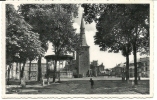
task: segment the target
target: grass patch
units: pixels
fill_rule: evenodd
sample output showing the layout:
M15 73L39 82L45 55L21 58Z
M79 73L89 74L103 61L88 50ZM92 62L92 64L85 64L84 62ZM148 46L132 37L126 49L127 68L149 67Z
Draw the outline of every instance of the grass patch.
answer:
M39 91L33 94L149 94L149 80L142 80L138 82L139 84L133 87L130 80L130 83L123 82L119 80L95 80L94 83L94 89L91 89L90 83L89 80L75 80L71 81L61 81L60 84L53 84L39 88L39 87L30 88L33 89L35 89ZM41 84L38 82L27 82L27 86L28 84L30 85ZM19 83L14 83L14 85L17 84ZM16 89L18 88L13 88ZM12 83L13 85L13 82Z

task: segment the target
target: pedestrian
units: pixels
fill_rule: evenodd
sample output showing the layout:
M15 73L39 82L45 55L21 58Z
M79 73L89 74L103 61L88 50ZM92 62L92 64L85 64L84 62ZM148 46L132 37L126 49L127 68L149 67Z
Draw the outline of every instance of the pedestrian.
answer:
M92 78L90 78L91 88L92 89L93 89L94 81L93 82Z

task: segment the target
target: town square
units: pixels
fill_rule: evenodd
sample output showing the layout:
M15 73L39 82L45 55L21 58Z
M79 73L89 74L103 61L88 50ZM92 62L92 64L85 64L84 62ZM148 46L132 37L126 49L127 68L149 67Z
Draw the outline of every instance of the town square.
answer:
M5 49L6 47L5 55L6 64L4 74L5 72L5 93L8 94L132 94L149 95L150 93L151 69L150 58L150 8L151 4L127 4L85 3L79 4L75 3L69 4L56 4L50 3L46 4L36 3L29 4L19 2L21 3L9 3L5 4L5 20L6 36L5 43L6 41Z

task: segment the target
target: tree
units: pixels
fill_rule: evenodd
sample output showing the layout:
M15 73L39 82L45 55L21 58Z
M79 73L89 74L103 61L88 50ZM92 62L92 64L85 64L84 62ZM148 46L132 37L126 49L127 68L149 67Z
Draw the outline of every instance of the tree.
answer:
M7 4L6 7L6 57L7 65L9 65L14 62L20 63L20 67L22 62L23 64L23 66L21 72L20 77L23 78L24 67L27 60L33 57L35 58L38 54L39 56L41 52L42 54L41 42L39 40L39 36L38 34L31 31L32 27L18 14L16 10L15 10L13 5Z
M43 53L43 49L41 47L41 42L39 40L39 35L36 33L30 32L32 33L27 34L29 35L24 35L27 36L21 39L24 41L20 43L22 44L20 44L22 48L26 48L25 49L20 51L19 56L20 58L19 59L23 64L23 66L21 72L21 78L24 78L24 70L26 61L29 61L27 60L31 61L35 59L35 58Z
M48 35L47 37L47 31L46 26L44 20L44 16L41 16L42 14L43 9L39 7L41 6L40 5L34 4L21 4L19 8L19 14L23 16L26 22L30 24L33 28L32 30L33 32L37 32L39 34L39 38L42 44L41 45L41 46L44 50L46 52L48 48L47 43L48 40L47 39ZM38 56L38 81L41 81L41 77L42 73L41 68L41 58L44 54L43 52L43 54ZM39 11L41 10L41 12L35 12L32 13L32 11L35 9L39 9Z
M96 26L98 31L96 34L95 39L95 43L99 45L101 48L101 50L107 50L108 48L117 52L117 50L122 50L120 45L121 43L124 45L129 45L126 47L131 47L129 46L130 44L133 49L134 60L135 72L135 84L137 84L137 63L136 54L138 51L145 50L149 51L149 27L148 22L149 24L149 5L139 4L141 5L133 4L132 5L126 4L127 5L121 4L83 4L82 7L84 7L85 17L86 21L90 23L94 21L98 24ZM128 62L129 58L127 61L127 67L128 66ZM126 56L130 53L128 51L128 53ZM127 70L129 73L128 68L128 67L127 68ZM131 52L129 49L128 50Z
M149 53L149 6L148 4L143 4L141 5L126 5L126 9L129 9L131 13L127 15L129 16L129 18L132 22L129 28L130 30L131 28L131 34L132 32L131 37L132 37L131 40L133 50L134 60L134 68L135 66L134 70L135 84L136 86L138 83L137 79L138 75L137 70L137 52L141 51L143 49L147 52ZM148 48L148 49L144 49L147 48ZM144 40L146 41L143 41Z
M23 32L29 28L29 27L21 17L21 15L20 17L14 8L14 6L10 4L7 4L6 7L6 65L9 65L8 72L10 71L11 65L16 59L14 59L18 56L17 55L19 52L20 47L18 43L20 35L21 37L23 33ZM9 74L8 76L8 82L9 80Z
M24 18L31 26L32 24L33 30L33 31L38 33L40 38L40 41L42 41L42 47L43 47L46 52L48 48L47 44L49 40L49 35L52 31L53 29L54 31L54 26L56 26L55 19L54 14L56 17L55 12L55 5L53 4L47 4L43 5L37 4L24 4L20 5L19 11L22 16L24 16ZM77 5L67 4L69 5L63 4L61 5L64 11L67 12L75 17L77 16L77 9L79 9L75 6ZM40 81L41 77L41 57L44 55L40 56L39 55L38 64L38 81ZM53 16L48 16L51 15ZM54 18L53 20L51 19Z
M54 51L54 52L56 56L54 68L53 81L54 83L55 81L56 76L55 72L56 74L57 61L59 60L59 56L61 56L65 54L73 52L74 48L73 45L77 42L75 42L77 38L74 38L77 36L75 32L75 30L72 25L73 25L72 19L72 15L67 12L64 11L64 7L63 9L60 5L56 5L55 8L56 12L55 10L54 18L52 19L51 19L55 24L55 25L53 28L55 29L51 30L50 35L51 35L49 39L52 44ZM50 14L49 14L48 16L54 16Z
M121 27L117 24L118 20L122 22L124 25L125 20L123 16L121 16L123 12L116 13L114 12L118 12L119 9L122 9L119 6L115 5L100 5L100 10L95 12L99 12L101 13L96 16L101 16L97 19L95 15L96 20L95 18L94 20L98 23L96 24L96 28L98 31L95 36L95 44L99 45L101 51L107 51L117 53L121 50L122 51L122 55L126 57L126 77L127 83L129 80L129 56L131 52L129 36L129 34L125 34L125 36L123 35L125 31L126 32L128 33L128 30L121 31ZM90 23L92 22L90 18L89 19L87 13L85 13L86 18L85 19ZM92 5L92 8L96 7L95 10L98 6L99 8L99 5ZM127 27L125 24L123 27ZM101 8L104 7L103 9ZM87 9L86 7L85 10ZM93 14L92 16L94 16ZM84 8L84 5L83 6ZM115 8L117 9L114 9ZM104 11L101 11L102 10Z
M72 23L72 19L73 17L77 17L77 12L78 8L77 5L69 4L61 4L62 12L60 13L66 13L63 15L66 15L66 18L64 19L59 16L61 20L60 21L59 23L57 22L59 13L55 13L57 12L56 6L58 5L52 4L47 4L43 5L37 4L23 4L21 5L20 6L19 11L22 16L24 16L24 19L33 27L33 31L39 33L40 35L40 41L42 41L42 46L46 52L48 48L47 45L48 41L51 41L53 44L54 48L56 48L57 43L55 43L53 39L60 39L60 36L57 34L56 34L59 29L58 26L60 26L60 29L64 26L67 25L64 21L69 21L70 18L70 22L66 22L68 23ZM38 60L38 72L39 78L38 76L38 81L40 81L41 77L41 55ZM73 29L69 30L63 30L67 32L73 30ZM64 45L68 45L65 41ZM61 53L61 50L57 53L57 54ZM63 37L65 38L67 37L65 36ZM66 25L63 25L63 24L64 23ZM68 15L69 19L67 17ZM69 29L68 27L67 29ZM61 35L63 36L63 34ZM62 24L62 27L61 26ZM70 46L69 47L70 49Z

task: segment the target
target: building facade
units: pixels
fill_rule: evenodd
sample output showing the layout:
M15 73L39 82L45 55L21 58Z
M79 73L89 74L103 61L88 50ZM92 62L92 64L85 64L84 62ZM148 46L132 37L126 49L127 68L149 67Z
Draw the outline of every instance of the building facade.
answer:
M104 72L105 66L104 67L103 63L99 65L97 69L98 71L98 76L101 76L105 74Z
M141 58L137 59L137 70L138 76L143 77L149 77L150 72L149 71L149 57L143 57L145 58ZM117 65L113 68L112 69L112 76L116 76L121 77L124 72L125 74L126 70L126 64L124 63L122 63ZM134 77L134 61L131 61L129 64L129 77Z
M96 76L94 77L98 76L98 61L97 60L93 60L90 65L90 69L88 74L90 75L88 76Z
M32 80L36 81L38 76L38 64L36 63L31 63L31 67L29 69L29 63L26 63L24 69L24 76L25 80L29 80L29 76L31 81ZM21 68L22 70L23 65L21 64L20 66L19 62L17 65L17 63L13 63L11 67L10 72L9 78L11 79L15 79L19 80L20 78ZM45 72L46 66L46 64L44 63L41 64L42 68L42 74L47 73ZM8 70L6 71L7 73L7 78L8 76Z
M86 76L88 71L90 67L90 59L89 48L91 48L87 45L85 33L85 29L83 17L82 17L81 21L80 30L80 34L81 46L79 52L77 50L76 58L77 72L78 76L80 73L84 78Z
M33 81L37 81L38 75L38 63L35 61L34 60L31 64L31 68L30 65L30 64L28 61L25 65L24 70L24 77L26 81L29 80ZM73 65L67 64L69 63L65 61L65 64L62 63L64 62L58 62L57 65L56 74L56 78L58 78L60 74L61 79L62 78L72 78L73 76ZM7 67L6 76L6 78L8 78L8 74L10 79L19 80L20 78L20 76L21 70L23 66L22 63L20 66L19 62L17 65L17 63L13 63L9 72ZM42 78L46 78L45 76L47 71L46 64L47 63L41 63ZM49 71L49 75L51 79L53 75L54 66L54 63L53 62L49 62L48 65L50 70Z
M112 69L111 74L112 76L121 77L123 73L124 71L125 73L125 64L123 63L121 63L117 65L113 68Z
M137 59L137 64L138 76L143 77L149 77L149 57L145 57L143 58ZM132 60L129 65L129 75L130 77L134 77L134 63Z
M98 61L97 60L93 60L90 65L90 70L88 72L88 76L91 76L89 77L93 76L97 77L98 76L104 76L105 72L104 68L106 67L103 65L103 63L99 65L98 66Z

